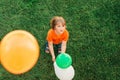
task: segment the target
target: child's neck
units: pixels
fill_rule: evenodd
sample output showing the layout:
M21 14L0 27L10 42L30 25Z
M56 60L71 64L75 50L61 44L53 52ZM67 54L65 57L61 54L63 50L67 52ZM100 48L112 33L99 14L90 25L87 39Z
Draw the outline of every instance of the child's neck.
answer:
M55 32L57 35L61 35L61 33L58 33L55 29Z

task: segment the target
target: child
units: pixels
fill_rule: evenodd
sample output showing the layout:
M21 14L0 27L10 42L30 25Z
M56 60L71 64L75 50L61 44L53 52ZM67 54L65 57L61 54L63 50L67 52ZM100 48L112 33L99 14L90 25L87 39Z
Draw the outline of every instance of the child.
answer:
M47 40L45 51L47 53L51 53L52 59L52 61L56 61L55 60L54 45L56 45L58 46L58 53L65 53L66 49L66 45L69 37L69 34L67 30L66 29L66 23L63 17L57 16L56 16L52 18L50 22L51 29L49 30L47 36L46 40Z

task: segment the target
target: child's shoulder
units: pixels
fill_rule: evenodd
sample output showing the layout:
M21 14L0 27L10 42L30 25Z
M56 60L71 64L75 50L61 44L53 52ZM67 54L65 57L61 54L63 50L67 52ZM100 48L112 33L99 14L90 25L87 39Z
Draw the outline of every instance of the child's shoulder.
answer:
M65 28L65 33L69 33L70 32L66 29Z
M48 34L53 34L54 32L54 30L53 29L49 29L48 32Z
M69 33L67 29L66 29L64 33L65 36L69 36Z
M53 32L53 29L49 29L48 32Z

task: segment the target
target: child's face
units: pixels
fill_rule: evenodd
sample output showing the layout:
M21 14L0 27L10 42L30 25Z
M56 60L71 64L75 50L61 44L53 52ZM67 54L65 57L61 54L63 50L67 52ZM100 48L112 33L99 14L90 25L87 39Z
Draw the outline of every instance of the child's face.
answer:
M65 25L64 25L60 22L59 22L55 25L55 29L53 30L55 30L57 34L62 34L64 31L66 27Z

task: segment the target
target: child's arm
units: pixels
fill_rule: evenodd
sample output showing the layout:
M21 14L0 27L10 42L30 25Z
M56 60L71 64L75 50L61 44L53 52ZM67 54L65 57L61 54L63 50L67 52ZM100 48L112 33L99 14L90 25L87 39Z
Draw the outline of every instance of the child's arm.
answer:
M52 57L52 61L55 61L55 56L53 47L53 43L52 42L48 42L49 49Z
M64 53L65 53L66 49L66 47L67 41L62 41L61 52Z

